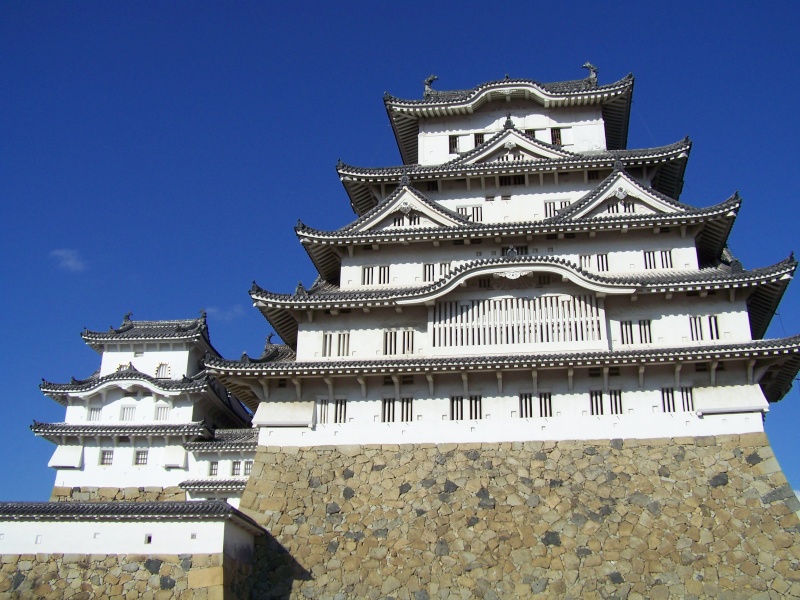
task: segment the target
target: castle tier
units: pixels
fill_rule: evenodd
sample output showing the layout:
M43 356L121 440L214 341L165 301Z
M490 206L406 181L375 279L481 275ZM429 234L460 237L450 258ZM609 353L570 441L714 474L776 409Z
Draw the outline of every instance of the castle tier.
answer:
M66 408L65 421L60 423L34 423L31 428L34 433L58 446L48 465L57 472L53 496L54 500L171 500L224 498L237 505L251 468L257 441L250 424L250 415L239 401L202 368L201 359L206 355L218 355L210 342L205 314L197 319L170 321L133 321L127 314L121 326L105 332L83 331L83 340L101 355L100 369L88 379L61 384L44 381L40 387L43 392Z
M359 168L340 163L337 168L357 219L339 230L319 230L298 222L296 233L320 275L309 288L299 285L293 294L272 293L253 283L251 299L285 343L268 344L262 357L228 361L215 354L205 357L205 368L253 410L263 446L324 445L339 443L424 443L674 437L761 432L769 403L783 398L800 366L800 338L762 339L797 264L793 257L768 267L746 270L728 249L727 240L742 201L738 194L716 205L698 209L678 201L691 145L688 138L661 148L626 150L633 78L598 86L594 70L588 79L552 84L509 78L455 93L432 90L428 80L423 100L384 99L404 165L384 168Z

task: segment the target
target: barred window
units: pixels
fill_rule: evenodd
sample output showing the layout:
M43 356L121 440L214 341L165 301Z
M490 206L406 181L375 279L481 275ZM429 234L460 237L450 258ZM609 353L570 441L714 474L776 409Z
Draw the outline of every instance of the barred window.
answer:
M428 181L426 184L426 190L430 192L438 192L439 190L439 184L438 180L434 181Z
M553 416L552 401L552 397L551 393L547 392L539 392L539 411L540 417L545 418L550 418Z
M623 414L622 399L622 394L621 390L609 390L609 395L610 413L614 415L619 415Z
M590 270L591 268L592 256L590 255L580 255L580 263L581 269L586 270Z
M554 217L556 214L556 203L549 201L544 203L545 211L545 217L549 218L550 217Z
M113 461L113 454L114 454L113 450L102 450L100 458L100 465L107 466L112 465Z
M101 421L101 415L102 409L98 407L90 407L88 413L88 421Z
M463 396L451 396L450 401L450 420L452 421L463 420L464 416L464 401Z
M662 409L664 413L674 413L675 411L674 388L662 388L661 392L662 398Z
M661 266L663 268L673 268L672 252L671 250L660 250Z
M404 329L402 330L388 330L384 331L384 355L413 354L414 350L414 329Z
M135 451L135 465L140 465L138 466L146 465L148 460L148 453L147 449L142 451Z
M362 268L362 285L372 285L374 281L374 268L370 266L366 266Z
M694 412L693 388L689 387L682 387L681 392L682 410L685 412Z
M645 269L656 269L655 251L643 251L644 259Z
M245 461L244 462L244 475L250 476L249 475L251 474L253 465L253 461L251 460L247 460Z
M211 461L209 464L209 476L217 476L218 474L219 469L219 465L218 461Z
M166 421L169 419L170 411L170 407L163 405L159 405L156 407L155 420L158 421Z
M410 213L408 216L408 224L411 226L415 226L420 224L420 215L417 213Z
M241 461L232 461L231 475L234 476L239 476L241 473L241 468L242 464Z
M346 398L335 398L334 413L334 423L346 423L346 406L347 402Z
M691 341L698 341L703 340L703 336L702 317L690 317L690 325Z
M555 145L562 145L562 137L561 132L562 134L561 128L551 128L551 143Z
M598 271L604 272L609 270L608 263L608 254L596 254L597 268Z
M598 416L603 414L603 391L590 391L590 405L591 415Z
M424 271L423 280L426 282L431 282L435 280L435 265L431 263L427 263L422 266Z
M157 368L156 373L156 378L161 379L168 379L170 376L170 366L166 363L160 363Z
M634 344L632 321L620 321L620 344Z
M533 415L533 393L520 393L519 398L519 414L520 418L531 418Z
M409 422L413 421L413 397L402 397L400 407L400 420L403 422Z
M498 180L500 186L509 186L512 184L512 180L511 176L499 176Z
M647 344L652 343L651 326L651 320L647 319L645 320L639 320L639 326L640 340L642 344Z
M395 398L384 398L382 401L382 405L381 422L395 422Z
M390 275L389 271L390 267L388 266L379 266L379 284L386 284L390 283Z
M523 175L515 175L512 177L512 181L513 185L525 185L525 176Z
M448 262L441 262L443 263L439 263L439 276L442 277L448 276L450 274L451 264Z
M718 316L712 315L708 317L708 322L709 338L712 340L719 340L720 338L718 322Z
M349 350L350 332L340 332L338 333L323 333L323 341L322 356L324 357L343 356L349 356Z
M449 138L449 153L454 154L458 153L459 149L459 136L455 135L451 135Z
M474 144L476 147L484 143L485 139L485 134L483 133L474 133Z
M135 418L136 407L132 406L125 406L121 408L120 419L122 421L133 421Z

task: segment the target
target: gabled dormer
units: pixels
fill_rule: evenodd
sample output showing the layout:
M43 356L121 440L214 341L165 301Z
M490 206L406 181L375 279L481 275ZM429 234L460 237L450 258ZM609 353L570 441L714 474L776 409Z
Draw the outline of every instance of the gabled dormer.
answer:
M503 132L492 137L469 152L452 161L449 165L476 165L501 162L532 161L567 159L577 157L575 153L567 151L557 145L547 143L538 139L531 133L525 133L515 128L509 116Z
M655 214L667 215L679 213L694 209L639 183L619 166L595 189L554 216L553 220L559 221L598 218L612 215Z

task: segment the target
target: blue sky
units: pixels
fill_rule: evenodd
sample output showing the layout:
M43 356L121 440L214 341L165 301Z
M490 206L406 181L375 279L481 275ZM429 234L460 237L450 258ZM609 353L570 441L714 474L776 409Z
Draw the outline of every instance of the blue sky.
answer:
M747 268L773 264L799 248L796 179L800 125L795 104L800 92L797 3L703 3L585 2L500 4L456 2L355 3L67 2L6 1L0 4L0 193L6 227L0 240L3 397L6 476L0 479L0 499L47 499L55 474L45 466L54 448L28 431L30 422L63 420L63 409L37 391L41 377L57 382L86 377L98 367L99 357L78 337L84 326L99 330L118 325L128 310L138 319L183 318L208 310L212 341L223 356L258 355L270 329L246 295L252 279L271 291L292 291L298 280L310 285L316 273L292 231L297 219L323 229L340 227L354 218L335 171L336 160L366 167L401 163L381 99L385 90L399 97L420 97L425 76L438 74L437 89L461 89L508 75L547 81L582 78L587 59L598 66L601 84L633 72L636 77L629 148L668 144L689 134L694 142L681 201L701 206L719 203L738 189L745 201L729 243ZM799 385L767 416L767 431L791 484L800 488L797 430L800 402ZM768 335L776 338L800 333L800 283L790 286Z

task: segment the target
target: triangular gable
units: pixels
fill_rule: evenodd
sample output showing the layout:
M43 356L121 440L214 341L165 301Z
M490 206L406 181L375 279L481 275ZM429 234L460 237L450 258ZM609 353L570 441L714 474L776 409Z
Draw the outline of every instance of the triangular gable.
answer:
M599 216L612 216L616 214L672 214L684 212L688 207L652 189L641 185L622 170L616 170L594 190L556 215L555 220L570 220L591 218Z
M458 227L468 225L469 221L431 201L417 190L409 186L403 186L394 191L388 198L365 215L347 231L354 233L358 233L388 229L399 229Z
M575 157L573 153L563 150L527 135L514 128L510 128L488 140L473 150L449 163L456 164L469 165L498 162L506 162L522 160L535 161L561 159Z

